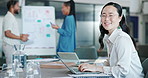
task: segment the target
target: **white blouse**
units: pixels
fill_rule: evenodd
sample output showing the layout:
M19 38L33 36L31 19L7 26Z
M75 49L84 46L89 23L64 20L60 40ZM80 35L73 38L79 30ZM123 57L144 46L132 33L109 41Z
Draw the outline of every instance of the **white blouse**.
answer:
M143 72L142 72L143 70L138 54L131 39L129 35L124 32L120 29L115 29L110 36L106 35L104 39L105 42L107 46L108 56L109 57L108 60L109 66L103 66L104 72L104 73L108 74L108 73L112 74L115 78L143 78L144 76Z

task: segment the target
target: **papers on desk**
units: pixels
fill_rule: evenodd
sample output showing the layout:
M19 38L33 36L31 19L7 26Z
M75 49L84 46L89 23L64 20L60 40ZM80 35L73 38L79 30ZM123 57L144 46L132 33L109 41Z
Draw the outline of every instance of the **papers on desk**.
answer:
M41 68L52 68L57 69L66 68L64 64L60 62L51 62L49 63L45 63L40 65ZM65 63L69 66L74 66L76 64L72 62L67 62Z
M48 58L44 59L31 59L26 61L30 61L41 62L51 62L58 61L60 59L51 58Z
M107 75L103 73L99 73L101 74L77 74L79 75L75 74L67 74L71 77L78 78L114 78L110 75Z
M90 60L84 59L80 59L79 61L83 63L84 62L88 62Z
M105 61L107 61L105 60L109 57L98 57L100 58L96 59L95 63L101 63Z

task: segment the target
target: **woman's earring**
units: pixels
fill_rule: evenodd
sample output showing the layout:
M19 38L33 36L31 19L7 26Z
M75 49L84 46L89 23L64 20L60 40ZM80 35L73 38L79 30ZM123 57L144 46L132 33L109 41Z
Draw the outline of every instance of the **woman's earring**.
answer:
M119 26L116 28L121 29L121 27Z

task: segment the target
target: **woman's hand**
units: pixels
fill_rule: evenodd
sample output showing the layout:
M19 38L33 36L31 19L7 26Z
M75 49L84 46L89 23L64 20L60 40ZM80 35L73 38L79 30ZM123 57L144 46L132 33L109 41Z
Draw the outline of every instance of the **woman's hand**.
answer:
M61 28L57 25L52 25L53 30L54 29L56 29Z
M101 66L96 66L95 64L91 64L83 63L85 64L80 64L78 68L81 72L87 72L85 71L89 72L87 71L94 72L103 72L103 67Z

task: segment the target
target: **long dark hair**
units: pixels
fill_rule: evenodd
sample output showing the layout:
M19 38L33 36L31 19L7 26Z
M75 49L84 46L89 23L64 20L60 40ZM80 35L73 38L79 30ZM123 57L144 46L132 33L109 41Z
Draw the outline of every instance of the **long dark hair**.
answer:
M101 12L101 15L103 10L106 6L110 6L110 5L116 8L118 13L120 17L123 16L122 17L121 21L119 22L120 28L121 26L122 31L127 32L125 33L130 34L130 31L127 25L124 15L122 16L122 12L122 8L119 4L112 2L110 2L106 4L103 8ZM104 45L103 41L104 35L109 33L108 30L105 29L102 25L101 23L100 28L100 32L101 34L99 38L100 48L101 51L104 47ZM130 36L133 42L135 47L136 47L136 44L133 38Z
M73 15L76 22L75 10L75 2L72 0L69 1L65 2L64 3L65 6L70 6L70 11L69 15Z
M7 9L10 10L10 7L15 5L18 1L19 0L9 0L7 3Z

